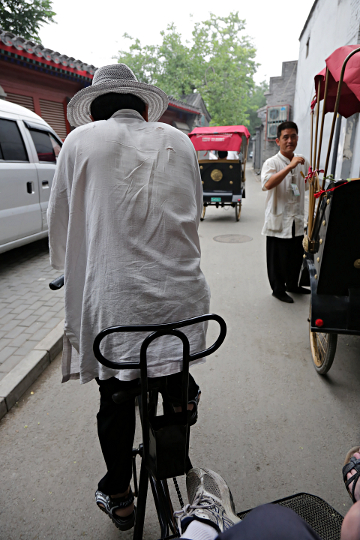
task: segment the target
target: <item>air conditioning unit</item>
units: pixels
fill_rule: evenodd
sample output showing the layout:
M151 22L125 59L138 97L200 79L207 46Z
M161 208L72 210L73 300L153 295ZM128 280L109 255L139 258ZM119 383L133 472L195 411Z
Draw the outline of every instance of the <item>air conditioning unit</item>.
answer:
M280 105L282 106L270 107L267 108L267 140L273 140L277 138L277 126L281 123L289 120L289 116L290 106L288 105Z

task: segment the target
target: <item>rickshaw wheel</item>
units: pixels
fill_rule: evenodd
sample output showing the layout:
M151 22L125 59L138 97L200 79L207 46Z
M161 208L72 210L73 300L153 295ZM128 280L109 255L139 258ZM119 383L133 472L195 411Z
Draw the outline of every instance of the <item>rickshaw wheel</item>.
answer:
M204 204L200 219L200 221L203 221L205 217L206 210L206 206Z
M241 201L239 202L235 205L235 217L236 221L238 221L240 220L241 208Z
M310 345L314 366L317 372L322 375L326 374L332 366L336 351L338 334L315 332L310 332ZM310 314L310 320L311 318L311 312ZM309 329L311 324L309 323Z

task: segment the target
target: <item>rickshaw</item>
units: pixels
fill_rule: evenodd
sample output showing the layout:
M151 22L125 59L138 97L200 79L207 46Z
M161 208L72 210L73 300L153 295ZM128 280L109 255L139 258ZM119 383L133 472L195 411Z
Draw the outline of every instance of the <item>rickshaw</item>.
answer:
M222 207L230 206L234 208L236 221L240 220L242 201L245 196L245 171L250 134L246 126L238 125L239 126L196 127L189 135L198 155L199 164L203 187L203 208L201 220L205 219L206 207L211 206ZM240 153L242 147L243 161L239 159L207 159L210 151L232 151Z
M332 366L336 350L338 334L360 335L360 183L359 178L349 178L345 180L335 180L335 174L340 132L341 116L347 118L360 110L360 54L360 45L338 48L326 61L326 68L315 77L316 95L312 103L311 122L311 141L310 168L305 180L309 182L309 216L306 234L303 243L305 253L300 278L300 285L310 284L311 292L311 299L309 321L311 353L316 371L322 375L326 374ZM325 113L334 112L324 169L320 169L320 159ZM332 146L333 152L331 174L327 176ZM320 103L323 99L322 116L320 123ZM317 138L320 124L319 144ZM313 128L315 122L315 133Z

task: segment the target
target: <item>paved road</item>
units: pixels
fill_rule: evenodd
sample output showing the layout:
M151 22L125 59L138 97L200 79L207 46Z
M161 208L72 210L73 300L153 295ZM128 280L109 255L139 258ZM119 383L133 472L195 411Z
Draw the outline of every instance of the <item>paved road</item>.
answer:
M48 287L48 283L59 275L59 271L54 270L50 267L47 243L46 239L0 254L0 380L26 356L64 317L63 302L63 291L52 292Z
M247 196L240 223L235 223L233 211L210 210L200 228L203 257L203 268L212 289L212 310L222 315L228 323L228 335L222 348L203 366L194 367L193 373L203 390L199 423L192 429L191 456L194 465L205 465L221 473L231 486L237 507L241 510L297 492L306 491L321 496L343 513L349 508L350 501L342 485L341 474L342 459L349 447L360 442L359 423L360 339L341 336L334 364L327 378L318 376L312 365L309 348L307 319L309 298L299 297L293 305L283 304L271 297L266 275L264 238L260 234L264 203L264 197L257 178L249 174ZM108 518L97 509L93 501L97 480L104 472L100 448L96 438L96 415L98 394L95 382L80 386L76 381L60 385L60 359L54 361L18 404L0 423L1 450L0 536L6 540L47 538L57 540L86 537L90 540L130 538L128 533L120 535ZM235 233L253 237L250 242L234 244L215 242L213 237ZM157 538L158 529L151 502L147 518L145 539Z

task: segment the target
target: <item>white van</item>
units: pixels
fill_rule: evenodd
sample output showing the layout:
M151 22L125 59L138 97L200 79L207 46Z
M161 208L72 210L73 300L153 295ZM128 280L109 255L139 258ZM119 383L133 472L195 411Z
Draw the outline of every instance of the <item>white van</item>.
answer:
M58 155L62 145L61 140L54 131L40 116L21 106L0 99L0 253L4 252L47 236L48 230L46 214L50 192Z

